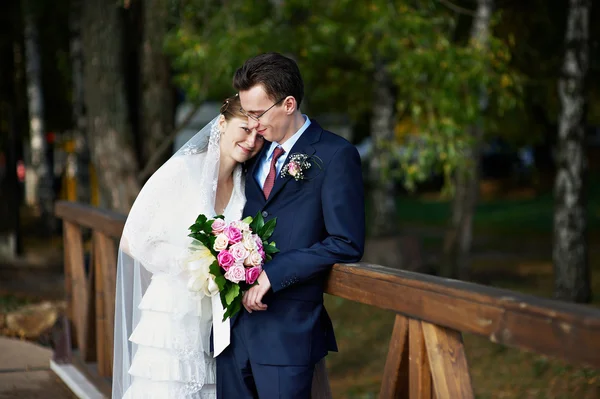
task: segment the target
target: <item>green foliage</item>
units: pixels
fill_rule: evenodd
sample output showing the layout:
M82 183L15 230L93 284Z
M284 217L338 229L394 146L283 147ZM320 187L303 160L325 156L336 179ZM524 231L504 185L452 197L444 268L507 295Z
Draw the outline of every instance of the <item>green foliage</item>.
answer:
M449 177L457 168L466 169L464 153L474 144L469 129L476 124L483 124L486 130L494 130L498 121L519 104L522 88L521 78L510 69L511 43L506 43L491 35L488 46L478 46L468 41L462 43L452 39L456 29L455 17L436 1L411 2L407 0L359 2L347 0L324 0L317 6L311 0L287 0L278 5L268 2L257 3L247 0L225 2L186 0L181 4L180 23L167 40L167 50L173 55L178 81L191 98L200 100L212 96L224 97L232 93L231 81L234 71L248 58L264 51L279 51L293 56L301 68L307 89L306 101L311 109L321 112L347 112L355 122L373 108L373 77L376 65L382 65L391 78L397 99L397 122L399 127L396 140L384 144L393 150L400 146L404 147L397 164L387 175L401 179L409 189L436 169ZM479 108L482 95L487 98L488 106L484 115Z

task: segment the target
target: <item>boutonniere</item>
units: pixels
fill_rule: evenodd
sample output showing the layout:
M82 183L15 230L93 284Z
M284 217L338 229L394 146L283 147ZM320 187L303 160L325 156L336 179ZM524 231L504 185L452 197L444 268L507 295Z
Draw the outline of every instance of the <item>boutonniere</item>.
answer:
M304 172L312 167L313 163L320 168L321 168L319 163L320 159L315 156L308 156L307 154L296 153L289 155L289 160L284 166L281 171L281 177L284 178L288 176L292 176L296 181L303 180L306 178Z

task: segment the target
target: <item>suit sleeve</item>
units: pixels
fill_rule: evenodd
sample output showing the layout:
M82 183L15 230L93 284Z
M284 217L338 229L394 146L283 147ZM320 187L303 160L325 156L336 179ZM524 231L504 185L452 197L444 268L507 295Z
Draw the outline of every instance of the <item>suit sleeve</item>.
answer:
M265 264L264 269L270 281L273 291L276 292L292 285L304 282L322 273L329 272L335 263L350 263L359 261L364 253L365 225L364 191L360 156L354 146L347 145L337 150L326 169L321 195L324 222L327 233L326 238L308 248L298 249L283 252L274 257L272 261Z

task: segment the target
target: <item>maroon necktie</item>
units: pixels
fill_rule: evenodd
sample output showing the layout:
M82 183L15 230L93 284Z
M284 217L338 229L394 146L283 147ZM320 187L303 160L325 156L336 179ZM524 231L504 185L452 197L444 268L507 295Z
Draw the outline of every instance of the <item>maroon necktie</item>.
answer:
M270 166L269 174L265 180L263 187L263 192L266 199L268 199L274 185L276 178L277 171L276 170L276 166L277 160L286 152L280 147L276 147L273 154Z

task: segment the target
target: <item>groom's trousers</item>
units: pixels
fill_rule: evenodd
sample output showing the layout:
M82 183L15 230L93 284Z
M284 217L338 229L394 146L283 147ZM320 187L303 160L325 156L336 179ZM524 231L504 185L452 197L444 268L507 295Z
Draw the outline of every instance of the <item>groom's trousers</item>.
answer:
M247 341L244 330L242 317L252 317L242 309L235 326L232 330L230 344L217 358L217 399L310 399L314 366L275 366L258 364L250 360L247 348Z

